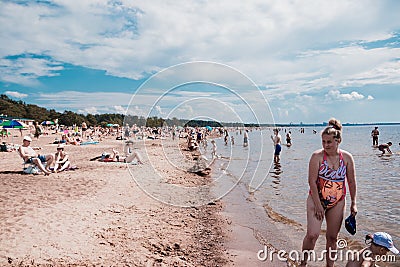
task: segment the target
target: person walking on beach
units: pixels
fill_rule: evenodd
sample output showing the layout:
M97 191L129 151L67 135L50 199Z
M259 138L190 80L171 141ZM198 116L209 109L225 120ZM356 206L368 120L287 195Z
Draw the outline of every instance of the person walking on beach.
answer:
M81 125L82 131L82 138L85 138L86 136L86 132L88 128L87 129L87 125L85 121L83 121Z
M247 128L244 132L244 139L243 146L246 147L248 146L248 131Z
M281 145L281 139L282 139L278 129L274 129L273 131L274 133L273 137L271 134L271 138L274 144L274 163L279 163L280 159Z
M130 137L130 128L128 123L127 125L126 123L125 128L124 134L126 139L129 139Z
M43 133L43 129L39 123L37 122L35 122L34 129L35 127L34 137L38 139L39 139L40 135L44 134Z
M308 254L304 252L313 250L321 231L321 228L324 218L326 219L326 251L327 261L326 266L334 266L334 261L336 254L338 233L341 227L344 215L346 187L345 183L346 177L350 193L351 202L350 211L353 216L357 215L356 194L356 176L354 160L352 155L348 152L339 148L342 138L342 125L337 119L331 118L328 125L322 132L322 149L316 150L312 155L309 162L308 181L310 190L307 200L307 232L302 244L303 258L300 266L306 266L308 258Z
M349 260L345 267L370 267L377 266L374 262L378 261L390 251L394 254L399 254L399 250L394 246L392 238L388 233L384 232L377 232L373 234L375 235L368 234L365 239L365 243L370 246L368 246L358 252L359 257L354 259Z
M215 140L211 140L212 148L212 157L213 159L217 157L217 151L216 153L217 149L217 146Z
M379 132L378 127L375 127L373 131L372 129L371 135L373 142L373 146L378 146L378 140Z
M287 146L291 146L291 131L290 131L286 133L286 140Z

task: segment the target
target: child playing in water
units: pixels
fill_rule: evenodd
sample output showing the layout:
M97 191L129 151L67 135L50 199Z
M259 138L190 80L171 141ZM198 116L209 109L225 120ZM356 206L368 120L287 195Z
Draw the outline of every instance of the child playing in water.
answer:
M385 255L390 251L395 254L399 254L398 249L394 245L391 237L388 233L382 232L378 232L373 235L367 235L365 241L369 246L363 249L358 253L359 257L353 260L350 260L346 265L346 267L369 267L376 266L375 262L379 261L381 257Z
M392 142L388 142L387 144L382 144L378 146L378 148L382 153L382 155L385 154L385 149L386 149L388 153L392 154L391 149L390 151L390 146L392 146Z

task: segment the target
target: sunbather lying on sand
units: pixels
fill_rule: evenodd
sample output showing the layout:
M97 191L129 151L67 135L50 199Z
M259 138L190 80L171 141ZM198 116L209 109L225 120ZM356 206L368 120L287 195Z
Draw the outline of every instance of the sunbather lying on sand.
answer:
M120 156L119 152L117 150L113 149L112 150L112 154L107 153L105 152L100 156L90 159L92 161L99 159L100 161L107 162L117 162L132 163L136 158L136 162L139 164L143 164L141 157L139 153L135 151L134 152L129 154L125 157L126 156Z

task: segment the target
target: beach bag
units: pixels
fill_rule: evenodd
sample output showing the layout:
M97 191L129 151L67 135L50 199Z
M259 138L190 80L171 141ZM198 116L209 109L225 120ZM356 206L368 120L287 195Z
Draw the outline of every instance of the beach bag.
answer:
M39 171L37 167L35 166L32 165L28 166L29 167L23 169L23 172L27 174L37 174Z

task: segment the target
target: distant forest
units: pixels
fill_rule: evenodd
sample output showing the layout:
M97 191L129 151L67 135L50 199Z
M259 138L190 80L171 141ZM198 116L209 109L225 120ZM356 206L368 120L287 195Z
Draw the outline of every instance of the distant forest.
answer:
M6 95L2 94L0 97L0 114L7 115L7 117L32 119L40 123L45 120L53 121L57 118L60 125L72 126L73 124L80 125L85 121L90 126L105 126L108 124L117 124L122 125L127 123L132 126L132 125L152 127L169 126L181 126L202 127L209 126L213 127L230 126L228 127L257 126L255 125L244 125L240 123L221 123L214 121L191 120L174 118L170 119L166 119L155 117L146 118L141 116L130 115L126 116L122 114L89 114L85 115L66 110L62 113L58 112L53 109L48 110L48 109L31 104L27 104L21 100L17 101L11 99Z

